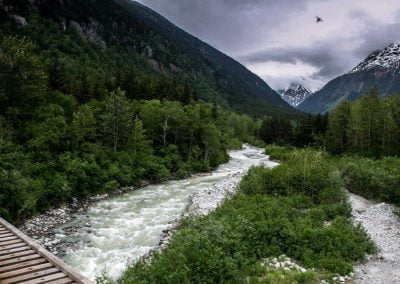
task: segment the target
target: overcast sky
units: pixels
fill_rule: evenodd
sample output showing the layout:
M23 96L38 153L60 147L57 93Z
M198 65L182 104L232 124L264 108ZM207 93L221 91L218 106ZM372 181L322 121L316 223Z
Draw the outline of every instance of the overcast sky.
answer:
M350 70L371 52L384 47L392 42L400 41L400 0L207 0L140 0L138 1L152 8L180 27L236 59L260 76L274 89L285 88L292 82L300 82L314 90L321 87L330 80ZM319 15L324 21L317 24L314 18Z

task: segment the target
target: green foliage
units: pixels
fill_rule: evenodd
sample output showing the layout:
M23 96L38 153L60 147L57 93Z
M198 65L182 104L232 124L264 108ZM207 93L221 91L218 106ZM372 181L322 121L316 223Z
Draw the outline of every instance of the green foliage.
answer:
M25 9L17 3L13 3L30 22L26 27L18 28L9 20L0 31L0 134L0 172L4 181L0 191L0 214L9 220L16 222L47 209L69 201L74 197L84 197L103 192L114 191L118 186L139 185L145 180L156 182L172 178L184 177L195 171L207 171L228 160L226 149L241 147L243 142L258 142L257 138L260 121L245 115L238 115L215 104L200 102L197 96L205 87L212 98L219 94L207 77L202 79L202 86L194 85L188 77L153 71L146 59L137 52L114 42L104 49L90 42L73 29L60 30L58 24L52 20L43 17L47 10L40 14L34 9ZM158 42L147 30L138 29L137 39L144 40L151 38ZM71 6L71 14L75 13L75 8ZM119 36L130 31L120 31Z
M346 101L343 102L332 112L326 137L324 143L327 149L334 153L350 152L360 154L365 156L380 157L387 155L395 155L399 154L400 121L398 117L400 106L400 96L396 95L389 97L380 98L377 89L372 89L363 97L353 104Z
M227 123L230 112L206 103L199 103L186 104L176 101L155 100L143 101L128 99L125 92L119 88L105 96L103 101L93 100L87 103L80 103L71 96L64 95L61 91L51 91L52 96L45 96L40 108L33 108L29 119L14 120L15 127L9 121L7 112L2 113L0 120L0 152L2 156L1 171L7 181L0 190L0 206L3 216L10 220L18 221L38 212L68 201L75 197L84 197L94 194L116 190L119 186L138 185L147 180L155 182L172 178L183 178L195 171L208 171L227 160L226 147L233 144L241 145L244 141L236 138L233 129L241 123L237 121L233 124ZM258 126L257 122L249 117L243 115L243 124L247 127L241 132L247 141L254 135ZM23 157L18 162L18 156Z
M352 268L352 262L364 259L365 254L374 251L374 247L361 227L355 227L351 222L349 206L341 186L341 179L325 152L307 150L293 152L288 161L273 169L259 167L253 168L241 183L239 193L207 216L185 220L180 230L174 235L171 243L164 251L155 255L150 264L140 261L128 268L121 280L124 283L217 283L225 282L242 283L252 279L256 284L258 280L275 281L279 275L257 271L256 266L263 258L285 254L290 256L308 267L320 268L333 273L348 274ZM311 273L304 275L289 275L301 283L312 282L318 275Z
M387 157L381 160L374 160L366 158L348 157L342 159L340 162L340 169L344 179L346 187L349 191L363 196L367 198L397 204L395 205L400 205L400 159L393 157Z
M295 148L284 147L271 144L266 146L265 151L266 154L269 155L270 159L281 161L286 161L290 159L292 155Z
M309 284L316 283L320 282L321 278L323 279L325 275L320 275L316 272L312 271L303 272L297 271L283 271L271 270L269 271L261 270L258 275L252 276L247 279L247 283L255 284L259 283L268 284L291 284L296 283Z
M4 36L0 35L0 100L0 112L6 114L10 118L16 120L22 116L31 116L30 109L34 106L38 107L43 101L43 97L46 86L46 75L39 56L35 52L36 45L29 39L20 37Z
M259 136L265 143L270 144L284 145L285 146L292 145L298 147L320 145L327 129L328 121L328 115L322 115L309 115L297 121L279 118L264 118L259 131Z
M130 109L129 102L125 95L125 92L118 88L116 92L112 92L110 96L106 99L104 114L101 116L103 133L105 139L109 144L113 146L114 151L117 151L119 144L126 142L131 126L133 116Z

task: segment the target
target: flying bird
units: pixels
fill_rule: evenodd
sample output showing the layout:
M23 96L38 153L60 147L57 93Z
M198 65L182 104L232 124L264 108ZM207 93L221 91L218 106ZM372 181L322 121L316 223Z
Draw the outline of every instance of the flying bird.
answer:
M323 22L323 19L321 17L317 16L316 17L316 22L318 23Z

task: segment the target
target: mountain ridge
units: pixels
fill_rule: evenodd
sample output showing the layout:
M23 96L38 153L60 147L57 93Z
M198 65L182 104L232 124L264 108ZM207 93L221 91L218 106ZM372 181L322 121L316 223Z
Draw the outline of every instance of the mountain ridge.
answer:
M60 1L38 0L33 1L21 0L16 4L12 0L10 6L16 6L19 14L27 19L29 24L30 10L37 9L41 17L55 22L58 27L63 33L68 33L69 29L74 29L77 33L104 50L117 48L123 50L128 57L137 58L139 62L146 61L147 64L139 63L145 69L149 67L154 71L163 75L186 81L192 88L196 90L200 99L227 107L239 112L259 116L283 116L288 117L301 115L301 113L287 104L269 85L243 65L204 42L181 29L156 12L139 3L125 0L76 0ZM17 8L24 5L23 9Z
M221 76L225 83L231 84L232 89L239 91L252 93L259 99L266 100L272 108L276 107L287 108L288 104L282 100L278 94L264 81L260 77L253 73L240 63L202 40L190 34L150 8L136 1L124 0L112 0L116 3L123 7L138 19L156 31L168 38L173 40L176 45L187 53L197 58L200 57L204 59L215 66L216 72L212 72L214 76ZM223 90L228 86L221 84L220 88ZM241 104L244 102L239 97L237 103ZM227 74L219 74L225 69ZM234 83L239 82L239 84Z
M312 93L309 89L300 84L292 83L288 88L281 90L277 91L280 96L293 107L296 107L302 103L305 99L309 97Z
M323 113L329 111L339 104L343 100L355 101L366 93L370 89L376 87L382 96L388 96L400 92L400 43L392 43L383 49L378 51L373 52L346 74L341 75L327 83L323 88L313 94L297 107L302 111L312 113Z

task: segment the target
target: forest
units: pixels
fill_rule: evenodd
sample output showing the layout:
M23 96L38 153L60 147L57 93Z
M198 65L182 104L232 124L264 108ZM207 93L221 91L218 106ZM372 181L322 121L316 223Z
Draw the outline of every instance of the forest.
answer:
M311 115L297 121L275 118L267 119L263 121L260 132L260 136L265 143L286 146L302 147L311 146L322 147L333 154L350 153L368 157L378 158L386 156L400 155L400 150L399 146L400 136L400 95L396 95L384 97L381 96L376 88L370 90L361 98L355 102L343 101L330 113L315 116Z

